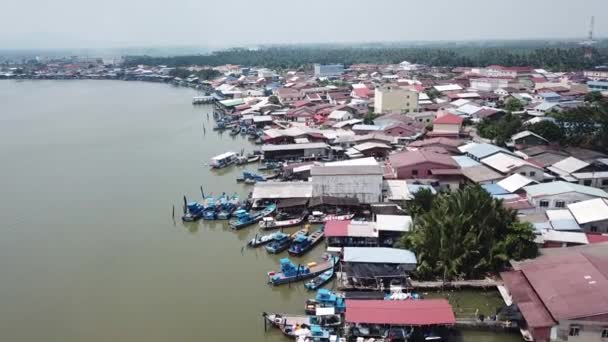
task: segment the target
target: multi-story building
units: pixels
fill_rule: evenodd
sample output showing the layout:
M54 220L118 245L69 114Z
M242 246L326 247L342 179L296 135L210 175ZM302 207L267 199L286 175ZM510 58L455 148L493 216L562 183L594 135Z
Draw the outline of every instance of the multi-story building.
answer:
M608 78L608 67L606 68L598 68L591 70L584 71L583 73L586 78L593 80L607 80Z
M321 64L314 64L314 73L315 77L324 77L341 76L344 71L344 65L342 64L329 64L325 65Z
M414 91L402 88L396 85L385 85L375 89L374 106L374 112L377 114L392 112L400 112L405 113L418 111L418 93Z

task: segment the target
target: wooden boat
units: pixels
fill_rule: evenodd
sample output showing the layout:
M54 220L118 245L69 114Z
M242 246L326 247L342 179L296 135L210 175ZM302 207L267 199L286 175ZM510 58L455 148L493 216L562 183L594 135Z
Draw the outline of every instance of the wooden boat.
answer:
M200 203L196 202L187 202L184 196L184 212L182 218L183 222L192 222L197 221L203 218L203 213L204 209L202 205Z
M274 240L267 245L265 247L267 252L271 254L277 254L282 252L288 249L291 243L291 237L289 236L280 236L280 237Z
M252 214L247 211L243 209L238 210L234 212L235 219L230 221L229 225L233 229L240 229L245 227L256 223L263 218L273 213L276 209L276 204L271 204L265 208L261 211Z
M263 313L264 318L273 326L281 330L284 335L291 337L295 337L299 336L304 337L316 337L324 339L329 338L329 329L338 327L342 325L342 319L340 315L311 316L301 315L291 315L275 313Z
M237 159L237 154L234 152L228 152L221 154L214 157L211 160L210 166L213 168L217 168L217 169L226 167L231 165L235 163Z
M331 269L326 271L322 273L318 276L309 281L304 284L305 288L312 291L316 290L327 283L332 279L335 274L335 268L331 268Z
M300 224L304 221L305 217L303 215L302 217L279 221L272 217L266 217L259 222L260 227L265 230L269 230L293 226L296 226Z
M307 236L301 236L296 237L291 245L288 250L288 253L293 256L300 256L311 250L317 244L324 238L324 232L323 228L318 230Z
M337 257L331 256L318 263L313 262L306 265L295 265L287 258L280 259L281 270L278 272L268 272L269 283L275 286L308 279L313 278L335 266Z
M330 221L338 221L351 220L354 216L356 214L350 214L336 215L326 214L319 211L313 211L311 215L308 216L308 221L311 223L322 223Z
M247 163L251 163L258 162L261 158L261 156L259 155L253 155L255 156L251 156L247 158Z
M289 235L281 232L277 232L273 233L264 235L256 235L253 239L248 242L248 246L253 247L258 247L279 239L285 237L289 238Z
M333 293L329 290L321 288L317 292L316 296L312 299L307 299L305 309L306 314L312 315L316 314L317 308L333 308L335 313L344 313L346 309L345 298L337 295Z

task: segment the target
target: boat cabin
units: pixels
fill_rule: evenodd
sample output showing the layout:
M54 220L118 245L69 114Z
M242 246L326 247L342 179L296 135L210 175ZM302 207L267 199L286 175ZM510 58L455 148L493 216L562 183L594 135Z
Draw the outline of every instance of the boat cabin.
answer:
M210 162L211 167L216 168L222 168L230 165L235 163L237 161L238 155L234 152L227 152L222 154L221 154L211 158L211 164Z

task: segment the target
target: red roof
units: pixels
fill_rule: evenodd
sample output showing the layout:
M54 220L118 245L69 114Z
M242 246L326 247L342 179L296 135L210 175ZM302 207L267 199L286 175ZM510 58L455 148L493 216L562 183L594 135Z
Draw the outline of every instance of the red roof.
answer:
M346 307L345 318L346 322L353 323L382 324L414 326L425 325L453 325L456 321L452 308L448 301L444 299L430 299L426 300L395 301L375 300L346 300Z
M458 125L462 124L462 123L464 119L460 116L449 113L437 118L433 121L433 124L458 124Z
M389 160L392 166L396 168L413 166L425 163L431 163L445 166L447 168L459 168L457 163L449 155L421 150L415 151L405 151L389 155Z
M347 220L343 221L332 220L325 223L324 233L327 238L334 237L344 237L348 236L348 227L351 221Z
M525 319L528 326L532 328L546 327L550 327L556 324L551 316L521 271L513 271L509 272L501 273L501 277L510 294L520 310Z
M608 242L608 234L586 233L589 244L600 243Z

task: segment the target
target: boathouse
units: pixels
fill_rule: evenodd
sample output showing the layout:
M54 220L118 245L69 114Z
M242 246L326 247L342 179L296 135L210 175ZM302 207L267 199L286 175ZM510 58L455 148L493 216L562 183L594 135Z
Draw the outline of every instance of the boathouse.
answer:
M347 337L356 338L384 338L388 336L393 338L409 340L420 334L437 336L438 338L442 336L442 328L454 326L456 321L452 307L446 299L408 300L402 301L377 300L358 300L346 299L345 324L345 330Z
M318 159L326 157L330 151L329 146L325 143L303 143L301 144L271 145L269 144L262 146L262 151L265 160L276 160L280 161L287 160L295 160L305 158L311 158Z
M391 285L398 284L405 288L411 287L409 280L409 274L417 267L417 260L415 254L409 250L384 247L343 247L343 256L339 271L338 284L341 289L378 290L384 290L389 289Z

